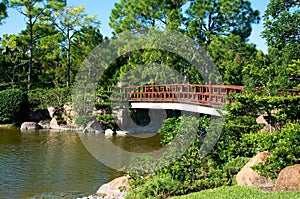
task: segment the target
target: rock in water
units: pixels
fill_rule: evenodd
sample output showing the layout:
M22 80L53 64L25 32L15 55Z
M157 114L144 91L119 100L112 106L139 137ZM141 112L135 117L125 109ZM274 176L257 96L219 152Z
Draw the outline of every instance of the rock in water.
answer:
M279 175L275 183L274 191L300 191L300 164L295 164L297 165L289 166L280 171Z
M261 176L255 171L254 171L251 167L256 165L261 162L266 162L269 156L269 152L261 152L251 159L241 170L237 175L236 178L237 184L241 186L248 186L260 189L264 191L272 191L274 186L274 181L267 177Z
M50 128L53 129L60 129L60 127L56 119L55 118L52 118L51 122L50 120Z
M35 122L25 122L23 123L22 123L21 127L21 131L32 130L40 129L42 127Z
M107 136L111 136L117 134L111 129L106 129L105 132L106 137Z

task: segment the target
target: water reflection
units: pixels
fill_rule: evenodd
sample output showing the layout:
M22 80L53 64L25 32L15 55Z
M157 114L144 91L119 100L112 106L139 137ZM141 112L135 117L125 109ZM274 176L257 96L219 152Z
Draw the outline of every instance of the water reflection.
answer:
M17 129L0 129L0 198L25 198L43 194L56 193L59 199L62 193L68 193L75 192L84 195L93 194L101 184L105 183L121 175L121 173L107 167L99 162L91 156L82 144L76 132L62 132L46 130L34 131L22 133Z

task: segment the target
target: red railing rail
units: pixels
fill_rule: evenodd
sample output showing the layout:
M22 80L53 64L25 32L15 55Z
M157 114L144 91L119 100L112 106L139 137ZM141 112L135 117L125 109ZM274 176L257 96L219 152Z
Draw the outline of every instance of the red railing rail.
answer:
M193 104L207 106L221 106L227 103L231 103L230 99L227 97L231 94L235 94L245 91L243 86L217 85L210 84L206 85L192 84L151 84L153 85L135 86L131 86L125 87L126 98L128 99L130 103L135 102L159 102L164 103L164 102Z

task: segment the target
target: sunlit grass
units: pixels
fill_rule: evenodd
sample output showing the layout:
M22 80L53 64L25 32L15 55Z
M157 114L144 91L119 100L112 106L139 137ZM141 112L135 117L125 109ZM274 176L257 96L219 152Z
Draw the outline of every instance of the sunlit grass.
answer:
M300 199L300 192L264 192L260 190L254 188L238 186L234 186L230 187L222 187L214 189L207 190L195 193L189 194L184 196L174 197L174 199L199 199L203 198L208 199Z

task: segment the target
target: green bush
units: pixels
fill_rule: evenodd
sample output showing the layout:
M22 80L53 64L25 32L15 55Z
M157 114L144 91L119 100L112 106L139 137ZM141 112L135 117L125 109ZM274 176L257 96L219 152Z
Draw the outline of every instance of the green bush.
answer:
M71 93L72 89L69 87L64 87L66 88L62 88L44 89L39 88L32 90L30 90L28 94L29 103L38 109L44 109L51 106L55 107L57 106L61 106L71 101L72 94Z
M79 126L84 126L86 125L91 121L95 120L95 116L89 115L87 116L79 116L75 119L75 123Z
M115 118L116 117L110 114L105 114L103 115L99 115L97 118L98 122L99 120L101 124L105 126L105 128L114 129L116 129Z
M280 171L287 166L298 164L300 163L300 123L296 123L287 125L279 132L275 132L271 134L269 133L256 133L248 134L243 136L242 140L245 146L246 147L254 152L259 152L266 151L270 152L270 157L266 163L261 163L253 168L257 170L263 175L268 176L273 179L277 177Z
M268 162L254 167L262 174L275 178L278 174L280 170L289 165L300 163L300 139L299 110L299 102L300 98L297 96L284 96L262 97L246 94L235 97L235 103L227 106L227 112L222 132L217 143L209 154L204 158L200 155L201 151L201 146L205 143L202 138L206 136L206 130L212 119L204 117L199 119L192 117L183 117L167 119L159 133L162 137L161 145L169 145L175 136L182 134L182 142L188 139L187 136L193 136L193 141L185 153L175 161L171 161L162 167L152 160L141 159L135 162L139 165L138 169L131 169L130 175L134 174L134 180L133 184L138 187L150 183L149 181L153 178L148 175L140 175L138 178L138 172L150 165L153 171L154 178L168 176L181 183L175 194L182 194L214 188L226 185L236 185L235 176L248 161L260 151L269 151L271 155ZM256 118L260 115L266 113L269 117L266 119L276 125L276 129L280 131L272 134L266 133L257 133L264 126L256 123ZM198 121L200 123L197 130L193 124ZM185 131L180 128L184 126ZM168 156L164 159L168 160Z
M20 123L26 118L28 111L28 99L26 93L20 90L3 90L5 91L0 91L0 123Z
M180 182L176 180L172 179L172 177L168 176L155 176L154 178L148 179L146 183L129 193L126 197L128 199L138 199L151 198L155 199L164 198L168 198L168 197L176 194L178 189L180 185Z

